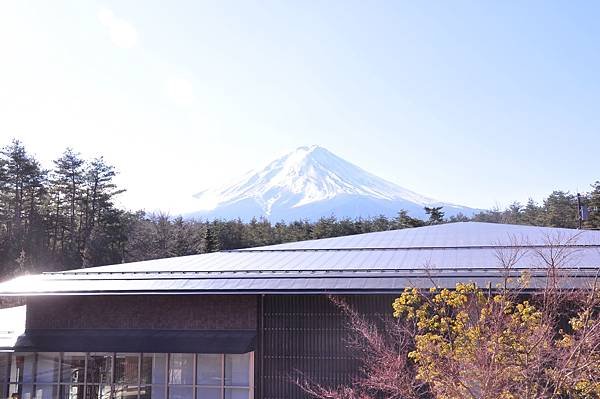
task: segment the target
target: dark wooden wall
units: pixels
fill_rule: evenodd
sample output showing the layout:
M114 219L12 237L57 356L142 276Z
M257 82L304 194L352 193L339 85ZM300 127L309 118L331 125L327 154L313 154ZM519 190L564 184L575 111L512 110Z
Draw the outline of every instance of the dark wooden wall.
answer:
M311 380L324 385L333 386L350 383L359 368L359 363L346 344L348 333L346 318L325 295L311 295L309 296L265 296L259 299L259 327L256 382L257 398L272 399L293 399L308 397L292 382L302 374ZM358 295L345 297L350 304L368 317L378 321L385 316L391 316L394 296L386 295Z
M127 296L63 296L33 297L28 299L27 316L27 329L123 329L222 330L227 329L238 330L256 329L257 317L257 296L249 295L131 295Z

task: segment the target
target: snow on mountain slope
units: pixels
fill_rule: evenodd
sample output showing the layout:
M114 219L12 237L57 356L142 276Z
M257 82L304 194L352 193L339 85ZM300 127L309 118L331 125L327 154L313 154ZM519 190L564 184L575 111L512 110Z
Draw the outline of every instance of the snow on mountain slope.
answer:
M314 219L323 216L335 215L341 217L375 216L380 214L395 215L401 208L416 216L423 216L423 206L444 206L447 216L461 212L468 214L473 213L472 209L451 204L446 204L421 195L378 177L348 162L319 146L300 147L300 148L272 162L263 169L249 172L240 179L232 184L203 191L195 195L198 210L193 216L235 218L248 219L252 217L264 216L273 220L290 220L300 218Z

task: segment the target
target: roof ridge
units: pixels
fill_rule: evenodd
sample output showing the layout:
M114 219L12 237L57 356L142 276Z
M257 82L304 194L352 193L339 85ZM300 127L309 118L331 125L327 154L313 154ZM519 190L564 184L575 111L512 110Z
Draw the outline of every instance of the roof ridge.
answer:
M589 248L600 247L600 243L596 244L577 244L573 243L561 245L543 244L526 244L516 245L509 243L505 244L480 245L430 246L414 246L392 247L349 247L327 248L274 248L264 247L246 248L218 251L222 253L260 252L308 252L312 251L316 252L331 251L355 251L406 250L427 250L431 249L435 250L450 249L486 249L509 248L553 248L559 246L563 248Z

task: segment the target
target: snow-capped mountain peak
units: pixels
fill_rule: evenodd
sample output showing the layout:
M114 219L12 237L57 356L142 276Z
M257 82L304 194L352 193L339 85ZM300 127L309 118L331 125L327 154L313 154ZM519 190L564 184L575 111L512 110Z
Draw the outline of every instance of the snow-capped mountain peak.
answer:
M320 146L314 145L299 148L277 159L261 169L249 172L241 178L231 184L206 190L194 195L198 202L199 214L223 217L218 210L229 209L241 213L237 215L227 212L225 216L247 218L246 212L250 211L256 213L252 216L262 216L287 219L286 213L292 214L296 217L313 218L312 214L303 215L302 210L310 208L314 211L315 206L330 210L324 216L335 214L339 216L372 216L370 215L345 215L337 214L334 204L343 201L346 208L352 199L368 200L388 204L399 202L411 203L414 209L440 204L439 201L423 196L378 177L346 161ZM331 208L326 207L327 202L331 202ZM386 214L384 206L380 213Z

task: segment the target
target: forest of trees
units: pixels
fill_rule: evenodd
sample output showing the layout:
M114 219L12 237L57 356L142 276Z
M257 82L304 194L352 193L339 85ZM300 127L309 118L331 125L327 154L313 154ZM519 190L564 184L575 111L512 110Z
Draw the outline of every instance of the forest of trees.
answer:
M429 220L420 220L409 216L402 210L393 218L383 216L371 218L348 219L331 216L315 221L271 222L261 217L246 223L239 220L191 220L160 214L149 214L120 209L114 204L115 197L124 191L114 183L116 172L114 167L106 163L103 158L83 159L75 150L67 149L46 169L20 142L15 140L0 150L0 279L6 279L17 274L61 270L200 253L302 240L421 226L431 224L472 220L477 221L577 228L578 216L576 195L562 191L554 191L540 205L532 200L526 204L514 203L504 210L499 209L482 212L472 217L460 216L445 218L443 208L425 208ZM590 216L583 226L587 228L600 228L600 181L591 185L590 192L582 194L582 200L590 210Z

